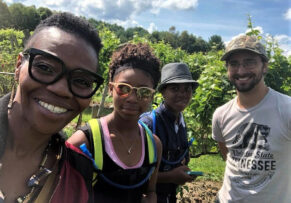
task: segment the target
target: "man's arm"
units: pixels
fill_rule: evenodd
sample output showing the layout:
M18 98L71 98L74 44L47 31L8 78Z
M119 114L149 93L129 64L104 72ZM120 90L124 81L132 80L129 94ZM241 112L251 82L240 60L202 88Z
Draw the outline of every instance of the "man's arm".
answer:
M228 150L224 142L218 142L219 148L221 153L224 160L225 162L227 160L227 156Z
M221 118L220 119L221 112L218 111L218 109L216 109L213 115L212 122L212 138L219 143L218 144L218 145L222 156L225 162L227 160L227 156L228 150L225 144L221 127L220 126L222 125L219 125Z

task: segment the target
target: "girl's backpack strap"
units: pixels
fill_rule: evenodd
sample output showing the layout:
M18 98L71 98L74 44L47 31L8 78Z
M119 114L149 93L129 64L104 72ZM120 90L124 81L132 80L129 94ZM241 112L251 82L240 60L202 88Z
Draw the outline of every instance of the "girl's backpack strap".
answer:
M99 170L102 170L103 168L103 155L102 142L102 138L101 133L102 135L101 128L101 124L99 119L92 119L87 122L89 123L91 130L93 139L94 151L94 159L97 166Z
M101 177L104 181L113 186L122 189L133 189L139 187L144 184L147 180L149 180L156 166L155 165L157 161L156 143L155 142L152 133L146 125L141 121L138 122L142 125L146 132L146 136L148 145L149 161L149 163L151 166L145 178L141 181L140 182L133 185L124 185L114 182L105 176L104 174L100 173L100 179Z
M147 141L148 145L149 161L150 164L153 164L157 162L157 152L156 145L153 135L151 131L147 126L146 124L141 121L138 122L142 125L146 132Z
M156 113L154 109L153 109L151 113L152 121L153 122L152 125L153 125L152 128L152 133L155 134L156 134Z

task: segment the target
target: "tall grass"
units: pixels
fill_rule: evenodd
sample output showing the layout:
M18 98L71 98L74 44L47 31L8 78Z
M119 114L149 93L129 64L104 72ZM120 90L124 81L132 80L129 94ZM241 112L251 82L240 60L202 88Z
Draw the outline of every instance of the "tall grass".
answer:
M202 171L204 174L204 176L198 177L197 180L205 180L218 181L222 181L223 179L224 171L225 167L225 163L222 158L219 154L215 155L203 155L198 158L191 158L190 163L189 161L188 167L193 171Z

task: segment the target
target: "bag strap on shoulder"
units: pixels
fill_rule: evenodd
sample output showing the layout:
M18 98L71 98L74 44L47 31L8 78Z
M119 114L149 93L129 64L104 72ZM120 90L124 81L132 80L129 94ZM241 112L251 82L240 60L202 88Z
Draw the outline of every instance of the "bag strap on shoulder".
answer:
M132 189L140 186L146 182L150 177L154 171L157 158L156 146L152 133L144 123L140 121L139 123L142 125L146 132L146 136L148 145L149 160L149 164L152 165L146 176L143 180L136 184L132 185L122 185L114 182L109 179L101 172L103 168L103 160L102 139L102 130L100 120L94 119L92 119L88 121L88 122L91 129L93 139L94 147L94 160L92 160L95 164L95 166L100 173L100 177L105 181L111 185L112 185L118 188L127 189ZM93 185L95 185L97 181L97 173L93 173Z
M89 123L91 130L93 139L94 153L94 159L98 169L101 170L103 169L103 152L101 131L100 124L100 120L98 119L92 119L87 122Z
M151 131L147 126L146 124L141 121L139 121L139 125L140 123L145 130L147 132L145 133L146 135L148 145L149 161L150 164L153 164L157 162L157 152L156 145L153 135Z
M153 109L151 113L153 123L151 124L153 125L152 128L153 129L152 133L155 134L156 134L156 113L154 109Z
M189 148L192 144L195 139L193 136L188 143L188 147L182 155L175 161L169 161L166 159L162 157L162 160L160 160L166 164L171 165L175 165L179 163L184 159L187 154L189 150ZM152 129L153 129L152 133L155 134L156 134L156 112L154 108L151 113L152 121L152 126L153 124Z

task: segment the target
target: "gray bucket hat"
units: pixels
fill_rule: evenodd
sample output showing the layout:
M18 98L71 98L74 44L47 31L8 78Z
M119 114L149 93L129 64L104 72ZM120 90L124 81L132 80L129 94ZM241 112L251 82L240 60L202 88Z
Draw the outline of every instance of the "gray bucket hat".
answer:
M170 64L166 64L162 69L161 74L161 82L159 86L158 87L158 91L162 91L161 90L165 85L175 83L192 83L194 87L197 87L198 86L198 82L194 80L193 79L191 74L187 65L183 63L168 63Z
M238 51L246 50L260 55L261 56L267 61L268 61L268 58L264 47L260 42L257 37L253 36L243 35L238 37L237 37L230 42L229 43L226 48L225 53L222 57L221 59L222 61L226 61L229 57L232 54Z

